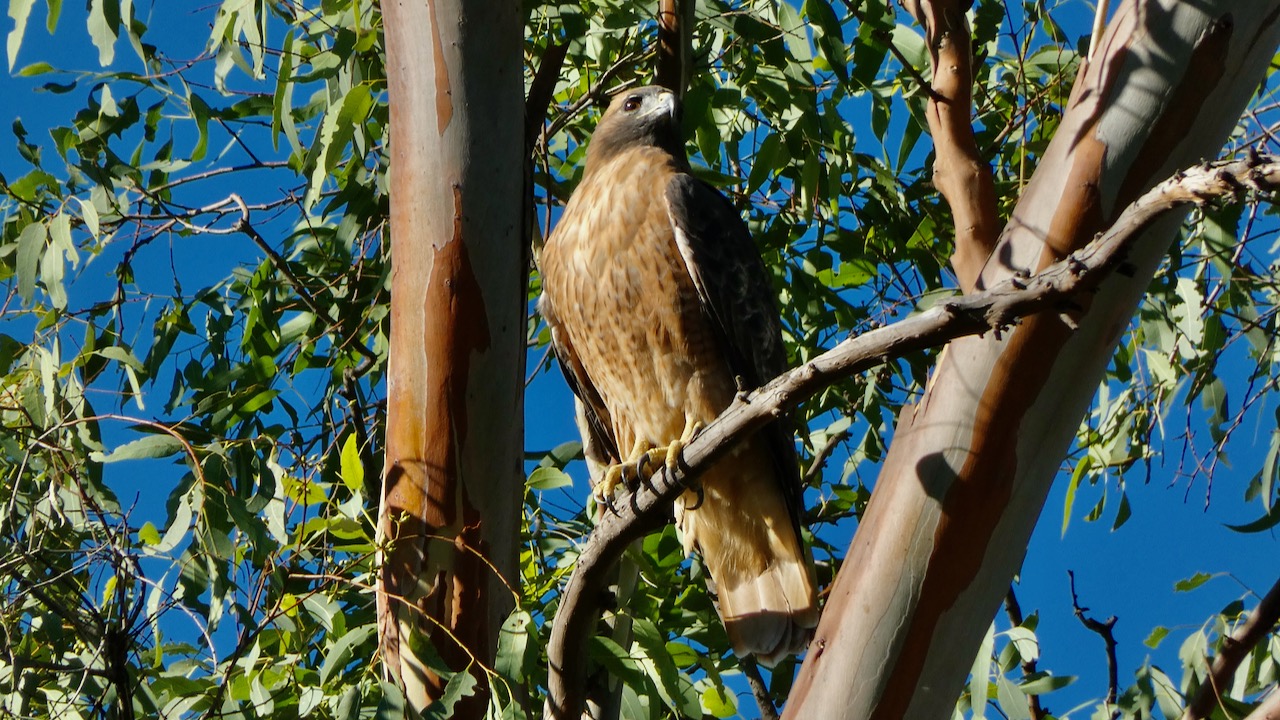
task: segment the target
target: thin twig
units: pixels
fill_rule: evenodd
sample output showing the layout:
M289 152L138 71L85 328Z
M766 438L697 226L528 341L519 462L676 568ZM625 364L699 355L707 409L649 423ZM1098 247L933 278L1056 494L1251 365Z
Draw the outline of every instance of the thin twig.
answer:
M740 658L740 666L749 683L753 695L760 710L762 720L780 720L768 689L761 674L757 663L753 656L745 656Z
M824 467L829 458L839 445L849 438L850 434L848 430L843 430L829 437L825 444L814 456L802 479L802 486L807 487L812 486L820 478Z

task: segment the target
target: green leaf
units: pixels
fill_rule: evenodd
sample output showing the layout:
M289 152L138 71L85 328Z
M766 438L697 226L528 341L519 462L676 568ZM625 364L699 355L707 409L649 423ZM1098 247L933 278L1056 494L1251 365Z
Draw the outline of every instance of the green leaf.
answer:
M139 528L137 534L140 541L147 545L155 546L161 542L161 537L155 525L148 520Z
M120 11L119 0L89 0L90 14L88 20L88 30L92 41L99 53L99 62L102 67L110 66L114 58L114 46L117 38L120 21Z
M46 0L47 12L47 16L46 29L51 36L55 33L61 10L62 0Z
M997 674L996 680L997 698L1001 709L1009 720L1031 720L1026 694L1020 687L1014 684L1003 674Z
M607 670L609 674L620 679L627 686L639 688L645 685L645 677L638 668L636 660L630 653L611 638L603 635L592 636L589 642L589 655L592 660Z
M16 271L18 280L18 293L24 304L28 305L32 304L40 261L45 249L48 234L46 226L37 220L25 226L19 236L18 243Z
M193 163L203 159L207 151L208 135L208 122L213 112L209 105L197 94L193 92L188 95L188 105L192 118L195 122L197 130L197 141L191 152L190 159Z
M295 151L299 150L292 118L292 91L294 75L294 33L291 29L285 36L281 52L272 109L272 149L279 149L279 136L282 130L286 130L287 137Z
M969 690L973 720L983 720L985 716L992 668L992 654L994 646L994 624L988 629L974 659L970 675Z
M1062 526L1061 533L1064 538L1069 525L1076 496L1081 480L1087 473L1092 465L1091 456L1085 455L1076 465L1069 482L1066 492L1064 503Z
M332 643L327 651L319 672L319 678L322 685L327 684L334 674L340 672L347 667L355 656L356 647L366 642L376 632L376 624L370 623L355 627L340 637L337 641Z
M17 55L22 43L29 16L34 0L10 0L9 4L8 15L14 22L14 28L9 32L7 40L8 68L12 71Z
M53 66L46 62L41 61L24 66L15 74L19 77L33 77L54 71Z
M373 105L371 89L363 83L352 87L341 99L340 104L330 107L326 113L317 137L318 159L312 173L304 204L305 208L312 208L318 200L325 180L331 176L343 158L345 149L362 127Z
M1119 529L1131 516L1131 510L1129 502L1127 498L1127 493L1122 491L1119 505L1112 529L1113 531Z
M354 432L345 439L340 455L341 477L344 484L354 493L362 492L364 487L364 466L360 456L360 449Z
M301 688L298 698L298 715L303 718L307 717L320 706L324 699L324 693L322 689L314 686Z
M374 716L375 720L402 720L408 717L404 694L395 683L385 680L379 680L382 696Z
M807 63L811 61L813 56L808 37L806 25L801 19L795 7L791 3L781 2L777 4L779 22L787 48L795 61L802 63Z
M1203 572L1199 572L1191 577L1177 582L1174 587L1175 592L1189 592L1199 587L1209 580L1214 576Z
M1163 640L1168 636L1170 632L1168 628L1161 626L1156 626L1142 643L1152 649L1156 649Z
M446 685L438 702L442 707L445 717L451 717L457 702L464 698L473 695L477 686L477 682L470 672L457 672L451 677Z
M1023 692L1028 695L1043 695L1070 685L1076 680L1076 676L1053 676L1043 672L1039 672L1029 676L1020 686Z
M700 695L695 692L689 679L681 674L666 647L665 634L649 619L636 617L633 626L636 644L643 652L647 661L642 664L657 684L657 688L664 701L673 709L685 715L695 716L700 712L701 706Z
M1259 518L1251 522L1238 525L1227 524L1226 527L1234 531L1244 533L1255 533L1269 530L1280 524L1280 506L1272 508L1271 512L1265 514Z
M701 703L703 712L718 718L726 718L733 717L738 714L735 695L725 691L723 687L712 684L705 688L701 695Z
M1039 646L1035 633L1028 628L1019 626L1010 628L1005 634L1017 651L1019 656L1023 662L1036 661L1039 656Z
M167 553L176 547L187 534L191 526L191 521L194 513L191 504L191 497L188 493L182 497L175 508L174 513L164 534L159 543L147 549L150 554L156 554Z
M526 664L529 660L527 651L529 646L529 628L534 620L529 613L521 609L516 609L508 617L501 627L498 642L498 650L494 668L503 677L518 683L523 683L526 675Z
M572 485L572 479L568 474L557 468L548 466L537 467L531 474L527 482L527 487L532 490L546 491Z
M76 198L81 210L82 219L88 232L96 239L100 232L99 217L96 206L91 201L87 201L80 198Z
M912 67L918 70L923 70L929 67L927 47L923 36L913 27L907 25L899 24L892 31L892 41Z
M183 451L185 447L182 442L173 436L166 433L147 436L119 446L109 454L96 451L90 453L90 457L96 462L109 463L127 460L168 457Z

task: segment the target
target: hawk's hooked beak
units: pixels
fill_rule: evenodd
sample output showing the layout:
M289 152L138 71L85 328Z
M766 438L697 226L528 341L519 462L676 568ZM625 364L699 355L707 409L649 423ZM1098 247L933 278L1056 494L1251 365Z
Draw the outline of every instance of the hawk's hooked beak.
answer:
M674 120L678 118L678 103L675 94L669 91L664 91L656 95L653 105L649 108L643 111L639 117L644 118L659 114L665 114Z

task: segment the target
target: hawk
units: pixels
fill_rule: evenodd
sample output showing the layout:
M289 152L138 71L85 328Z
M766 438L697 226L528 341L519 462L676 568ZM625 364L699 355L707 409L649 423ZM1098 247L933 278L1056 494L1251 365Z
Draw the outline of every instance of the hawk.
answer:
M786 369L779 314L767 272L738 213L723 195L691 175L682 140L678 99L668 90L651 86L615 95L590 140L584 176L541 254L543 291L538 306L550 329L553 349L577 398L577 417L598 500L607 500L620 480L643 471L646 463L660 458L673 467L682 447L732 402L741 387L756 387ZM718 593L719 611L736 652L771 665L804 647L818 616L810 557L800 533L801 485L792 437L778 422L743 441L699 476L700 489L687 491L675 502L674 515L686 551L699 550Z

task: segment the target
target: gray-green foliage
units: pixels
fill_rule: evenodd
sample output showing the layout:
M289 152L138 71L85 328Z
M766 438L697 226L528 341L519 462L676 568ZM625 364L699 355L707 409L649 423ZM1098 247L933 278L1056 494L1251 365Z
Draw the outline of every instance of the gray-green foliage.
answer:
M50 127L12 126L24 169L5 168L0 260L0 593L0 709L19 716L106 717L125 704L139 717L393 717L404 701L376 666L373 577L387 311L386 176L387 103L380 11L370 0L276 2L232 0L201 10L146 8L129 0L95 0L63 18L61 1L10 0L9 63L19 76L43 79L45 92L76 99L80 109ZM921 77L928 65L920 33L886 1L785 3L704 1L696 5L695 68L685 113L695 164L741 206L775 276L793 361L806 360L846 335L908 314L949 288L950 213L929 183ZM1064 525L1089 486L1103 488L1088 519L1128 517L1124 481L1147 472L1159 449L1187 445L1187 470L1219 460L1239 420L1273 405L1277 266L1261 211L1227 208L1195 217L1119 351L1075 455ZM635 630L626 647L602 636L591 647L595 662L622 680L625 717L753 715L697 565L667 528L630 556L640 575L622 610ZM1008 214L1054 130L1076 70L1084 29L1063 30L1053 19L1079 8L981 1L974 7L977 141L994 167L1002 214ZM581 176L584 144L594 121L592 92L649 77L654 51L653 7L627 0L528 3L524 74L530 83L550 43L569 43L543 139L534 150L533 182L544 229ZM544 683L547 624L590 523L580 496L554 492L582 474L571 442L548 453L531 451L517 609L503 627L495 667L449 674L428 647L417 650L450 678L438 717L488 674L494 714L517 718L536 708ZM806 406L802 448L807 461L835 442L830 466L807 494L821 583L831 580L900 408L920 393L932 358L921 352L832 387ZM1034 614L1017 627L993 631L958 707L1026 717L1026 698L1067 684L1039 654ZM1188 639L1181 671L1144 667L1120 704L1129 718L1156 702L1166 712L1203 679L1203 657L1246 606L1234 603ZM1255 505L1254 531L1274 526L1279 432L1251 483L1221 483L1220 492ZM39 9L60 41L91 42L101 68L72 72L40 36ZM1254 653L1235 696L1246 701L1275 678L1276 638ZM203 33L177 36L152 17L197 13ZM788 661L771 676L774 699L785 699L794 667ZM1225 355L1256 369L1247 379L1217 376ZM534 316L529 332L540 358L546 332Z

